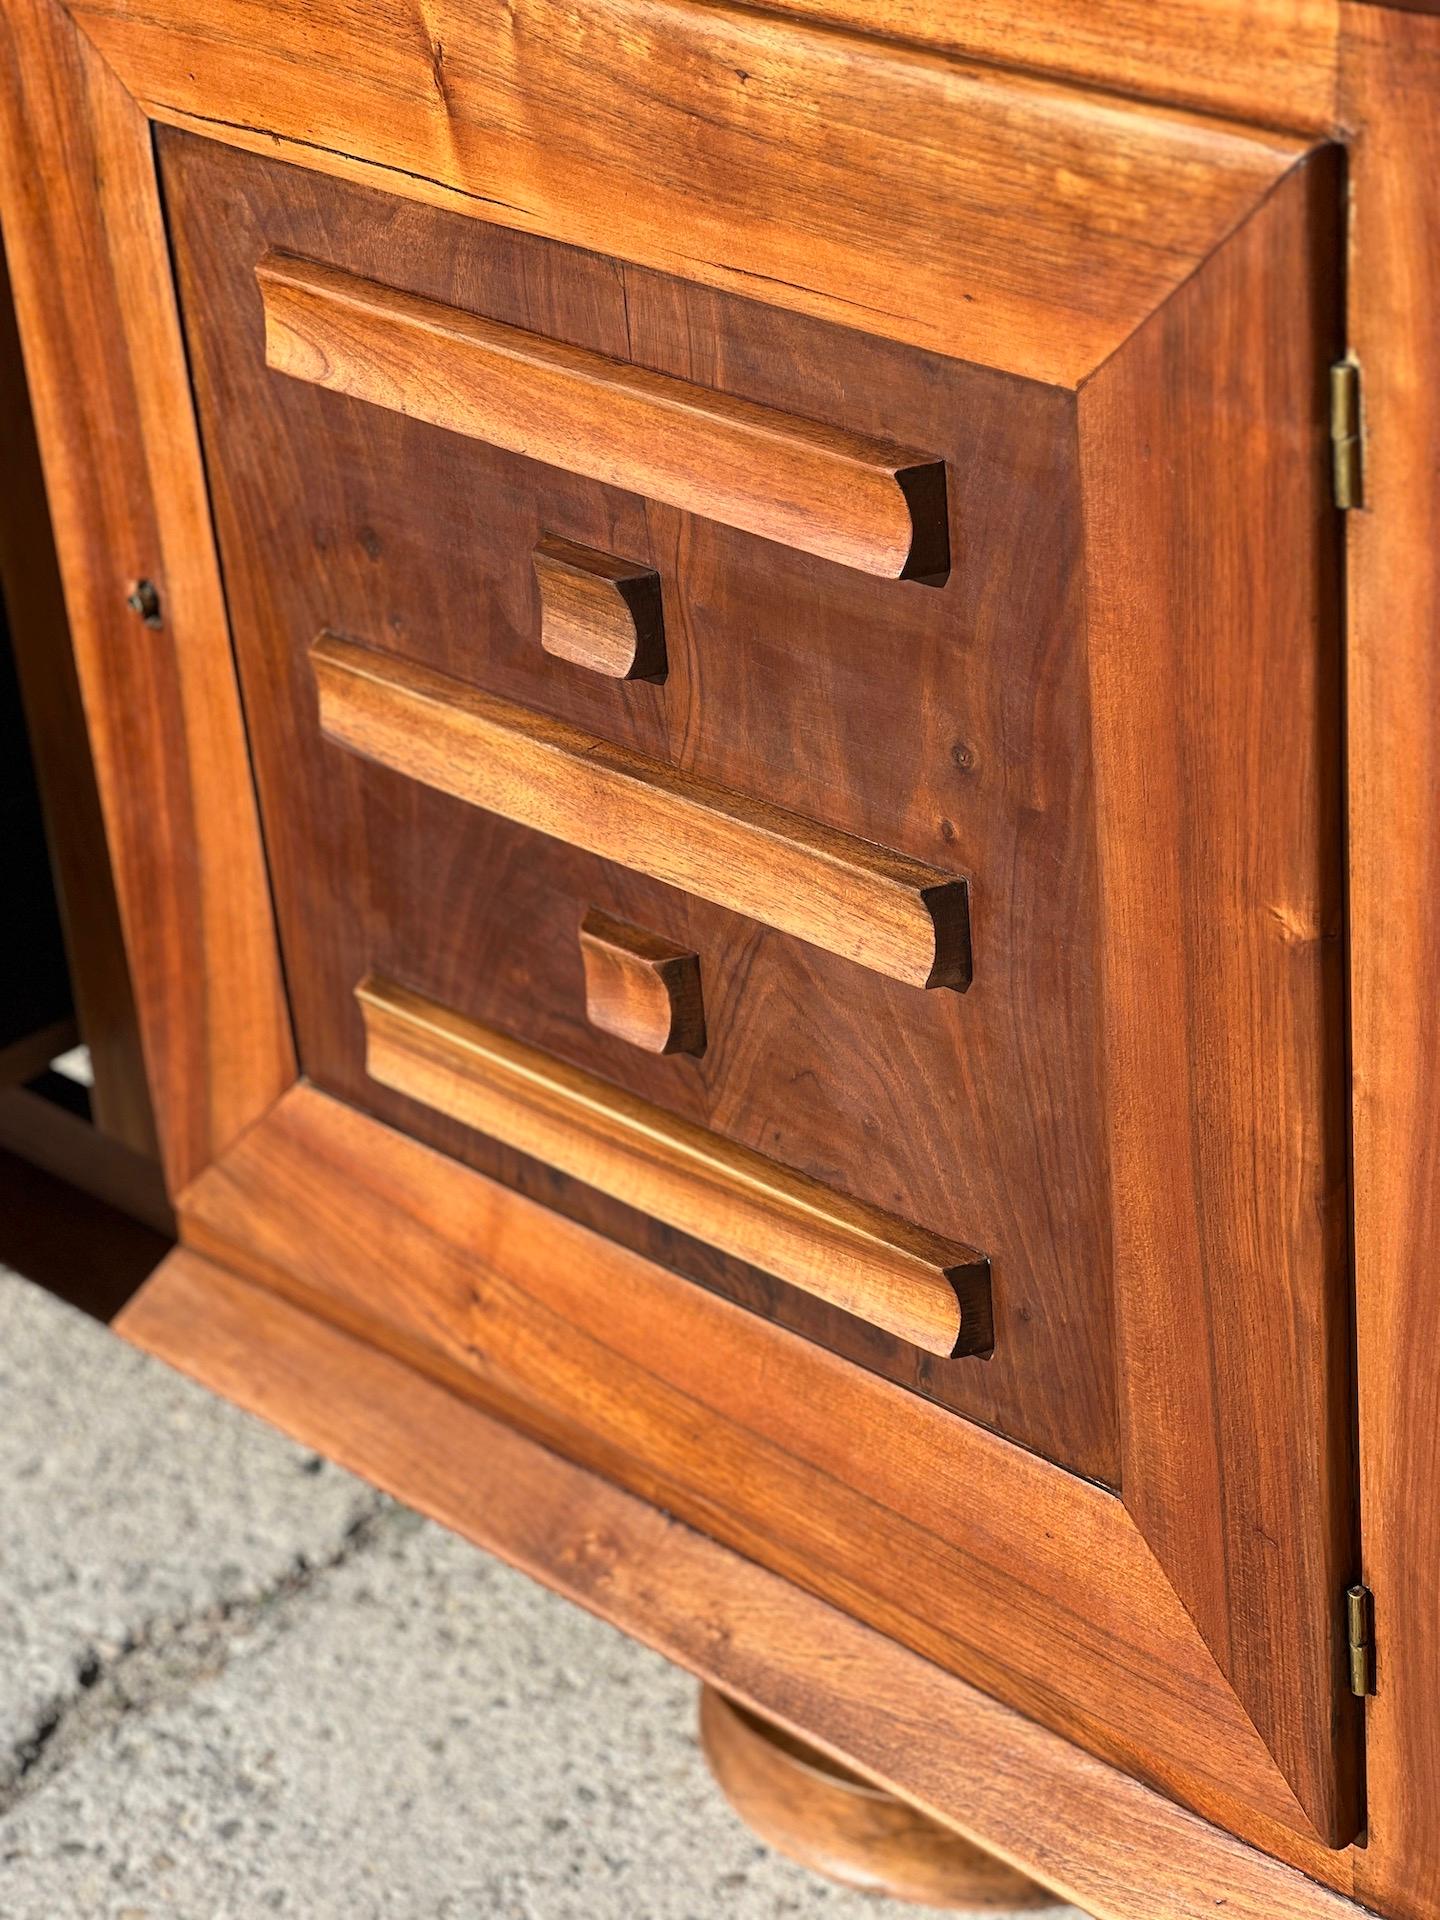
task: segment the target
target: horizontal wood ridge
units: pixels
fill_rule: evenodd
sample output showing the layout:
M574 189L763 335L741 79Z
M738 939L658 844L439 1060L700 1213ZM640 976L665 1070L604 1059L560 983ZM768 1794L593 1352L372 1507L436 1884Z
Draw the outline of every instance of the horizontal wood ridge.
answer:
M311 646L323 731L335 742L439 790L642 873L916 987L966 988L972 974L966 881L761 801L730 792L425 668L325 632Z
M1267 1848L1323 1878L1335 1856L1292 1829L1305 1816L1118 1496L647 1260L303 1083L181 1197L183 1243L342 1326L782 1575ZM416 1459L435 1461L429 1438L416 1440Z
M367 1030L367 1070L374 1079L783 1279L938 1356L988 1351L993 1346L988 1261L981 1255L835 1191L491 1028L473 1022L391 982L370 978L356 990Z
M881 577L943 579L949 564L945 474L942 461L503 324L324 265L271 251L255 269L265 311L267 365L276 371Z

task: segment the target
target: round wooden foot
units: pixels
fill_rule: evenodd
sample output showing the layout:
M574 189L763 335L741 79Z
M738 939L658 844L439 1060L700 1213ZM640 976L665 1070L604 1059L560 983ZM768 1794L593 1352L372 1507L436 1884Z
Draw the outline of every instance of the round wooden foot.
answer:
M709 1766L734 1810L768 1844L815 1871L853 1887L937 1908L1032 1908L1058 1905L1055 1897L1004 1862L708 1687L701 1687L700 1735Z

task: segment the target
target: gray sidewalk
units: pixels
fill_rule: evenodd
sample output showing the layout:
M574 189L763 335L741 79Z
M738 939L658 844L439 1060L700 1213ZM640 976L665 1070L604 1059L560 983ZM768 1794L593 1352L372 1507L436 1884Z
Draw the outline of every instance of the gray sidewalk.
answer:
M916 1911L833 1888L766 1852L731 1816L708 1778L694 1740L694 1684L650 1653L121 1344L97 1324L0 1270L0 1915L15 1920L509 1920L775 1920L779 1916L888 1920Z

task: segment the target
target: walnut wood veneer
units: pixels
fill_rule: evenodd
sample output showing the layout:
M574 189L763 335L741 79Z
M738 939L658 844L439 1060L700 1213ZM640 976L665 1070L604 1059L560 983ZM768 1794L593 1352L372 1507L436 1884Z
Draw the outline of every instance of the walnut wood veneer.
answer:
M965 988L972 969L967 882L737 793L732 793L538 714L327 632L311 648L323 731L328 738L471 805L712 901L914 986Z
M373 1078L672 1226L683 1229L926 1351L940 1355L988 1352L993 1345L989 1263L973 1249L951 1245L905 1221L880 1213L624 1093L388 982L370 978L358 989L366 1030L368 1072Z

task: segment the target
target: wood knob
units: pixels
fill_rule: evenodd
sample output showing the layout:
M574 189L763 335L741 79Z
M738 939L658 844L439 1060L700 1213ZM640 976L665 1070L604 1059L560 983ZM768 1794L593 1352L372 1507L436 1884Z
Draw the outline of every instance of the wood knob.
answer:
M325 737L423 783L917 987L966 989L972 976L968 881L709 782L415 664L325 632L311 646Z
M698 1055L704 1051L706 1036L699 959L694 952L592 907L581 922L579 941L585 973L587 1016L593 1026L657 1055L683 1052Z
M546 652L597 673L619 679L661 679L667 668L660 579L656 571L547 534L534 549L533 564L540 595L540 642Z

